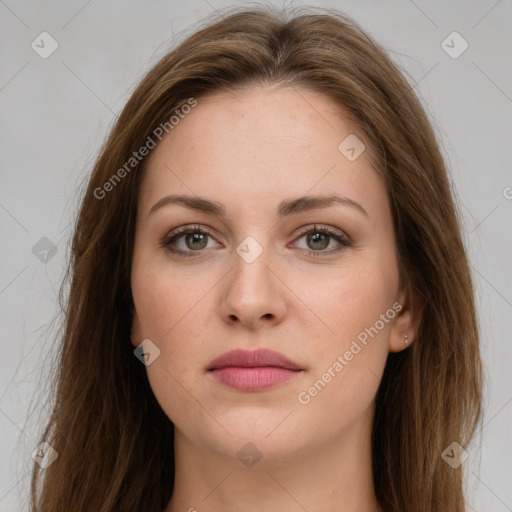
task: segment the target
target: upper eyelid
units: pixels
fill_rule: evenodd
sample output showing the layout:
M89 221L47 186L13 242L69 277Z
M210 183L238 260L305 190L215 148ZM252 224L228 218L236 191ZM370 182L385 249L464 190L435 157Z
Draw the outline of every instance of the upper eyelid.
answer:
M217 231L211 227L198 224L187 224L182 226L177 227L167 233L166 237L168 237L182 234L186 234L188 232L201 231L213 236ZM324 231L332 231L347 238L351 238L346 234L346 232L340 229L333 226L315 223L313 224L304 226L298 229L298 237L313 230Z
M325 225L317 223L312 224L314 225L310 225L299 228L298 236L302 236L302 235L311 231L316 231L314 230L328 232L331 234L334 233L344 237L348 238L348 235L342 230L333 226Z

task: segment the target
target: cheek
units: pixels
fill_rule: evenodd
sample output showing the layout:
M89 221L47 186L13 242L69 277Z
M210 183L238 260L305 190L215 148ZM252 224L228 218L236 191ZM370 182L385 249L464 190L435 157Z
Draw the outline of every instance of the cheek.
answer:
M134 277L132 285L135 304L140 322L142 338L149 338L160 350L159 356L146 369L149 383L157 401L170 420L176 424L184 417L196 417L197 407L191 397L190 393L195 396L195 390L190 386L197 376L198 367L201 363L201 353L205 352L198 346L204 336L204 327L193 320L198 318L198 311L201 307L201 295L194 286L181 285L162 273L154 274L148 273L142 278Z
M167 350L168 341L180 327L183 323L187 323L189 328L194 329L194 325L187 321L197 308L201 308L201 303L211 286L208 282L208 277L198 280L191 271L173 268L172 263L160 255L156 256L148 254L141 255L140 259L134 258L132 277L132 291L137 312L140 320L143 336L151 339L163 348ZM195 336L193 330L189 336L193 340Z
M382 273L376 272L359 275L348 276L344 279L333 280L328 290L323 295L316 291L315 296L319 307L318 314L334 333L327 330L325 335L308 342L307 351L315 356L315 364L296 398L299 407L307 416L311 430L320 429L335 432L354 421L371 406L378 389L387 358L390 327L392 318L390 313L384 322L379 315L383 315L391 308L393 301L392 287Z
M341 348L348 341L355 338L360 332L374 324L392 305L397 289L397 274L379 265L366 265L362 268L345 270L341 273L325 276L320 279L314 277L310 279L298 281L294 289L315 314L318 319L322 320L326 327L323 331L322 338L332 338ZM388 331L390 323L386 323L386 328L382 329Z
M192 379L203 362L205 351L203 345L206 341L205 333L208 328L206 324L208 316L206 310L210 302L208 294L216 281L213 277L209 279L206 275L200 279L182 270L178 273L174 271L170 264L164 266L146 263L141 259L134 268L132 275L132 291L140 325L142 339L148 338L160 349L160 354L153 364L147 366L148 377L157 398L166 400L168 394L172 396L180 389L179 383ZM165 396L161 396L166 389Z
M326 280L326 287L316 288L313 293L308 285L303 290L303 296L307 294L309 289L308 303L326 326L322 336L310 336L304 341L308 346L305 351L315 355L317 362L308 381L312 385L319 381L311 395L315 402L323 403L327 407L328 403L333 401L341 405L356 400L358 396L364 401L371 398L376 391L383 371L389 350L389 338L391 326L396 314L392 307L396 291L398 274L384 265L367 265L362 272L346 272L344 276Z

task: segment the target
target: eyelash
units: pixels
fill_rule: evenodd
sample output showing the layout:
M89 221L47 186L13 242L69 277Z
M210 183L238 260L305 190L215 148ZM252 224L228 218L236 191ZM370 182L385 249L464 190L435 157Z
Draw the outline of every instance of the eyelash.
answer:
M191 251L184 251L172 249L169 247L185 234L196 233L204 234L213 237L210 231L206 228L196 225L189 225L178 228L161 239L159 245L170 253L185 257L195 257L197 253L203 252L203 250ZM296 240L298 240L304 236L311 233L316 234L325 234L334 239L341 245L336 248L328 251L324 250L317 251L305 250L307 255L313 257L319 257L328 256L338 252L351 245L347 238L328 226L322 226L318 227L315 223L315 226L302 229Z

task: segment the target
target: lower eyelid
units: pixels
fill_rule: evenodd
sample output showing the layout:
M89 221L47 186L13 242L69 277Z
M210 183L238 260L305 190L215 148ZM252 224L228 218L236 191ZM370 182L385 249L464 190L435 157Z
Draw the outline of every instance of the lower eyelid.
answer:
M332 247L320 250L316 250L305 248L299 247L297 249L308 256L317 257L321 258L322 257L326 258L337 254L349 247L349 243L344 240L343 241L335 240L336 244L334 247ZM335 239L334 238L331 234L331 238Z

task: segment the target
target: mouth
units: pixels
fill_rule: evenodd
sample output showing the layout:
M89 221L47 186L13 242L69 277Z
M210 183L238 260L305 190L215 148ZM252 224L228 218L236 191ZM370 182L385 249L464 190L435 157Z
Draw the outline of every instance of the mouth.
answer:
M261 391L285 382L303 373L303 370L291 370L279 367L267 366L269 367L237 367L227 366L219 369L210 370L210 372L217 381L229 387L243 391Z
M261 349L254 351L236 350L228 352L213 360L207 368L208 373L218 382L226 386L243 391L261 391L283 383L303 373L305 370L282 354L270 350Z
M291 370L303 370L298 364L278 352L266 349L259 349L251 351L239 349L236 349L223 354L211 361L207 368L208 371L221 369L225 367L242 367L246 368L265 367L276 367Z

